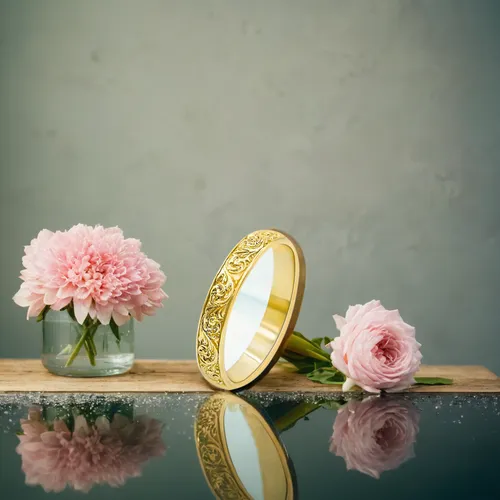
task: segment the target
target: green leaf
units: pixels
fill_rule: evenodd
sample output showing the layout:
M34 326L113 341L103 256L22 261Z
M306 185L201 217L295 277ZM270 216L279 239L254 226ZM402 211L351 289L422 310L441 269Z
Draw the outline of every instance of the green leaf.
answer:
M326 384L332 384L339 385L345 383L345 376L339 371L332 367L323 367L317 369L312 372L307 374L307 378L312 381L321 383Z
M47 313L50 309L50 305L46 305L43 309L38 315L36 321L39 322L43 321L44 320Z
M322 367L331 367L331 362L324 360L326 361L317 360L313 358L304 357L299 355L293 355L293 353L285 353L282 357L297 368L297 372L303 374L309 373L318 369Z
M415 380L416 384L423 385L451 385L453 384L453 380L448 378L436 377L415 377Z
M71 302L67 307L62 310L67 310L68 313L72 320L77 324L78 324L78 322L74 313L73 303Z
M320 348L322 348L322 345L325 346L331 342L332 342L333 339L329 337L325 336L326 337L318 337L311 339L311 342L318 346Z
M112 332L116 339L118 344L120 343L120 337L119 328L113 318L111 318L110 323L110 327Z
M329 337L326 336L322 337L316 337L312 339L310 339L306 337L302 334L300 332L294 331L293 334L299 337L308 342L315 344L316 346L321 348L322 343L326 344L330 343L333 339Z
M294 330L293 335L295 335L307 341L311 341L307 338L302 334L299 332L295 331Z

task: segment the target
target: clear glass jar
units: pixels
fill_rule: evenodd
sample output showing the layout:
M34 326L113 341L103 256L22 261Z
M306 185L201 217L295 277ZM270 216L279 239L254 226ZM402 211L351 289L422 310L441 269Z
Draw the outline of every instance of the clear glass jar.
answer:
M116 375L127 372L132 366L134 361L134 322L132 318L123 326L112 329L110 325L102 325L89 319L82 325L78 324L66 311L55 311L49 310L43 321L43 340L42 363L49 371L57 375L77 377L96 377Z

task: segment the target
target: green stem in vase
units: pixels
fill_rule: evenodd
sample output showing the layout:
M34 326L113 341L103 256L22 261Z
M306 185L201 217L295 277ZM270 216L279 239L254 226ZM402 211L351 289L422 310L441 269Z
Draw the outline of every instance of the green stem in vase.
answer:
M94 339L94 337L101 323L97 320L95 320L95 322L91 327L91 333L88 340L89 346L92 352L94 359L94 361L97 355L97 351Z
M92 351L94 356L97 356L97 351L94 339L94 336L97 330L98 326L93 330L93 331L90 337L89 338L89 345Z
M90 343L90 339L87 339L85 343L84 341L84 346L91 365L94 366L95 366L95 358L94 353L92 349L92 347Z
M102 351L104 352L108 352L108 334L104 335L103 334L102 343Z
M65 365L65 367L67 367L71 365L79 353L81 349L84 345L86 345L87 340L90 333L89 329L84 325L82 325L82 332L80 337Z
M79 339L65 365L65 367L69 367L73 362L78 355L82 347L85 347L90 362L92 366L95 366L95 356L97 353L93 339L93 336L101 323L97 320L93 320L87 321L91 318L87 318L83 325L81 325L81 334Z

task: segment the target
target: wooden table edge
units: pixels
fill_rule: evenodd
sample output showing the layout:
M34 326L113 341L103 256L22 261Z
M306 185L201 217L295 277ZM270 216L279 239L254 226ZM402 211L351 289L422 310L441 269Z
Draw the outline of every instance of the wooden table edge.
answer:
M78 378L62 377L50 374L38 359L0 359L0 394L30 393L59 394L65 393L94 394L163 394L210 393L215 392L204 380L199 373L195 361L191 360L137 360L130 372L119 376L96 378ZM456 379L456 384L448 386L422 386L414 387L401 394L436 393L489 394L500 393L500 379L491 371L480 365L445 366L422 366L422 376L451 376ZM253 392L270 392L283 393L298 392L308 394L337 394L341 392L341 386L327 386L311 382L303 376L290 371L286 364L279 364L261 381L249 390Z

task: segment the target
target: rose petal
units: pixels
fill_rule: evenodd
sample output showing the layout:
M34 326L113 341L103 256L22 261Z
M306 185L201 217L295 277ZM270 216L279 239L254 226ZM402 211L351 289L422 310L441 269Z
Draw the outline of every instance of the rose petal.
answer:
M350 378L348 376L342 387L342 391L345 392L349 391L350 389L356 385L356 382Z
M333 315L333 318L336 324L337 329L341 332L342 328L346 325L346 319L343 317L339 315Z

